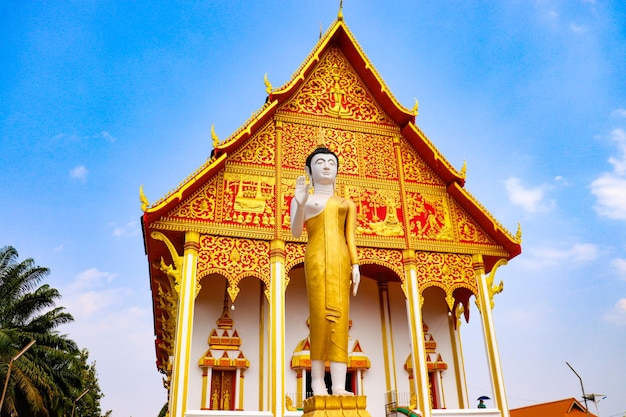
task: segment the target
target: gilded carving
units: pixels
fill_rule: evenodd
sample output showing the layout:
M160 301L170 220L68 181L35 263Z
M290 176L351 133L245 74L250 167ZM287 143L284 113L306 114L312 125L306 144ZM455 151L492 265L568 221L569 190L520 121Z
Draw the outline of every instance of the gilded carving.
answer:
M266 176L236 172L224 172L223 218L222 222L227 223L269 228L273 227L275 223L274 211L274 199L275 177L271 176Z
M305 244L295 243L286 243L285 248L285 270L286 274L296 265L300 264L304 262Z
M496 244L475 221L469 216L467 212L460 207L457 202L452 202L451 209L452 216L455 220L459 242L464 243L470 243L494 245Z
M454 291L458 288L468 288L472 293L477 294L477 289L472 259L471 255L450 254L416 251L416 260L417 264L416 268L420 290L420 294L427 288L434 286L438 287L444 290L446 295L446 300L450 311L453 311L454 305Z
M199 279L211 273L216 273L225 277L229 284L228 292L233 303L239 291L238 284L244 277L253 276L264 282L268 289L270 285L270 242L261 240L244 239L209 235L203 235L200 239L200 246L198 257L197 275Z
M217 187L218 182L216 176L209 181L188 199L179 205L167 215L169 217L190 220L216 221L216 206L218 190Z
M454 238L454 232L447 198L443 195L430 195L412 191L406 192L406 198L409 221L409 227L413 237L421 240L425 239L434 240L452 241Z
M392 137L370 133L365 133L360 135L359 146L359 152L363 163L362 169L364 177L394 181L398 181L398 176L397 165Z
M180 285L182 277L182 256L178 255L175 247L171 241L162 233L157 231L152 231L151 236L153 239L162 241L167 247L172 259L172 264L166 264L162 256L160 262L152 265L154 268L158 269L166 275L170 281L174 283L173 287L178 295L180 292Z
M273 122L268 122L259 132L252 137L240 148L229 157L229 163L239 163L266 166L273 166L275 163L275 130Z
M401 138L400 142L400 146L402 158L402 164L405 182L420 183L418 184L445 186L443 182L423 160L412 146L408 143L406 139Z
M357 234L369 236L371 235L386 236L404 236L404 229L400 220L402 217L402 211L399 191L394 189L378 189L347 185L345 188L345 196L353 200L357 207Z
M360 169L358 159L358 148L357 133L347 130L327 128L324 131L324 145L335 152L338 156L339 165L338 174L345 176L354 176L360 174ZM306 155L310 153L313 148L307 150ZM303 160L302 166L305 164Z
M348 61L339 48L330 48L321 58L319 63L310 76L291 99L285 105L282 110L289 112L331 116L339 118L347 118L360 121L392 125L393 121L386 115L372 97Z
M173 338L175 333L177 312L178 310L178 299L176 295L177 293L171 290L174 284L173 282L169 282L169 288L159 281L157 292L159 296L158 303L160 309L166 313L159 316L161 331L161 337L156 340L156 343L158 347L163 349L167 354L169 356L173 354L173 350L174 342Z
M305 124L286 122L283 126L283 136L282 167L301 171L305 164L305 158L317 145L318 127ZM339 175L352 176L359 175L356 133L351 131L328 128L324 128L324 144L338 155L339 161Z
M286 232L290 232L290 212L289 208L295 187L296 178L281 178L281 195L283 197L281 200L282 209L281 207L282 218L281 225L282 229Z
M150 205L149 201L145 195L143 188L143 185L141 185L139 190L140 194L141 210L145 212Z
M405 277L403 262L403 256L401 251L397 250L368 247L358 247L359 262L364 265L367 264L374 264L383 266L393 271L402 281L404 284L404 275Z
M316 146L316 139L318 131L318 127L310 125L286 122L283 125L282 155L281 153L282 163L283 168L302 170L305 164L305 158Z
M177 252L175 247L169 239L163 234L157 231L152 231L151 236L153 239L162 241L166 246L172 258L172 264L166 264L162 256L157 264L156 261L152 266L161 271L167 280L165 283L161 281L157 281L158 285L157 292L159 296L158 301L159 307L165 314L161 313L159 319L162 332L161 337L156 341L157 345L170 355L173 353L173 339L175 332L176 320L178 305L178 295L180 292L180 284L182 276L182 258Z
M486 278L487 287L488 291L488 295L490 302L490 306L492 310L495 304L494 299L495 294L500 294L503 290L503 280L498 285L494 285L495 276L496 272L499 267L507 264L507 260L503 258L503 259L498 260L489 273Z

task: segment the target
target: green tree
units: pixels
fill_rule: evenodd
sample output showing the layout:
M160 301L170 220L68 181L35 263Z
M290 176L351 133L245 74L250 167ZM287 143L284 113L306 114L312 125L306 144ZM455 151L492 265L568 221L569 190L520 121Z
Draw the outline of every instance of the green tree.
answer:
M79 401L75 401L75 415L83 417L101 417L100 399L104 396L100 389L97 377L96 362L88 363L88 359L89 353L87 349L82 349L80 356L82 371L83 391L79 392L75 392L75 399L80 397ZM105 415L110 415L112 411L108 411Z
M36 342L23 356L13 363L6 394L0 416L28 415L36 417L61 417L70 413L75 398L82 393L88 384L95 382L94 397L95 410L99 413L99 400L101 396L97 382L94 363L93 376L94 382L85 377L91 372L87 363L87 352L81 353L75 342L56 330L58 326L73 321L73 317L64 308L56 306L56 300L61 297L59 291L46 284L38 285L50 273L47 268L36 266L31 258L18 263L18 252L11 246L0 248L0 380L5 381L9 362L20 350L32 340Z

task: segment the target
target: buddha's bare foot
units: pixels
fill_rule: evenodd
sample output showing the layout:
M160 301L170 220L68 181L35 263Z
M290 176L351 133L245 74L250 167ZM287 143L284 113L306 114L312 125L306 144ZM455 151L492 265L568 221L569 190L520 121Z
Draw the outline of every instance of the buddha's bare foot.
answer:
M328 392L325 384L314 384L316 383L312 384L313 395L318 396L327 396Z
M333 395L344 396L352 396L355 394L351 392L344 389L336 389L338 390L333 389Z

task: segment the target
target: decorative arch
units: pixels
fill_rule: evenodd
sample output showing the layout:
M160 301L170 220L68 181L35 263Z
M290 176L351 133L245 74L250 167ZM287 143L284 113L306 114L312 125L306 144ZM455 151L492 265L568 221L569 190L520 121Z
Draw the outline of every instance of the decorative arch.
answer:
M455 297L455 290L462 288L470 290L475 296L478 292L473 265L472 255L452 254L429 252L416 252L417 271L419 286L419 291L422 296L426 288L435 287L441 288L445 293L445 297L449 310L453 311L458 303Z
M198 253L197 276L198 283L207 275L214 273L224 276L229 283L228 293L232 302L234 302L239 292L238 284L244 277L255 277L262 281L266 288L270 288L270 263L269 259L270 245L268 241L210 235L203 235L200 239L200 248Z

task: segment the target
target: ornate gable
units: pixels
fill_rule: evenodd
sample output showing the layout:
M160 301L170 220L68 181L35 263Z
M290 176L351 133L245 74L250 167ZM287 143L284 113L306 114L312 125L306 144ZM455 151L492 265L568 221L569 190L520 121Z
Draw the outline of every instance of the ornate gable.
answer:
M306 81L281 109L281 112L321 116L327 116L363 122L393 126L395 124L385 113L374 99L352 66L339 47L332 45L321 57L319 62Z
M183 252L185 232L200 232L197 279L216 272L227 278L229 296L234 300L238 291L238 283L244 276L256 276L269 287L270 241L277 239L285 242L285 271L303 261L305 235L295 240L290 231L289 206L297 177L302 175L306 156L315 148L321 134L325 144L339 155L337 193L352 198L357 207L357 243L363 264L384 266L403 277L402 249L418 250L418 262L424 263L420 286L439 286L445 290L450 308L455 304L454 292L462 286L475 294L473 270L467 266L473 254L482 253L487 273L501 259L510 259L521 253L520 236L512 236L464 188L465 174L454 169L415 123L416 111L408 111L395 100L342 21L338 20L321 39L291 80L279 89L269 88L266 103L230 137L221 142L216 139L211 157L176 189L152 206L142 194L144 235L155 301L155 329L159 340L168 340L173 313L159 304L161 283L169 283L167 273L181 273L174 267ZM159 366L166 367L168 352L160 351ZM169 349L157 342L157 351Z

